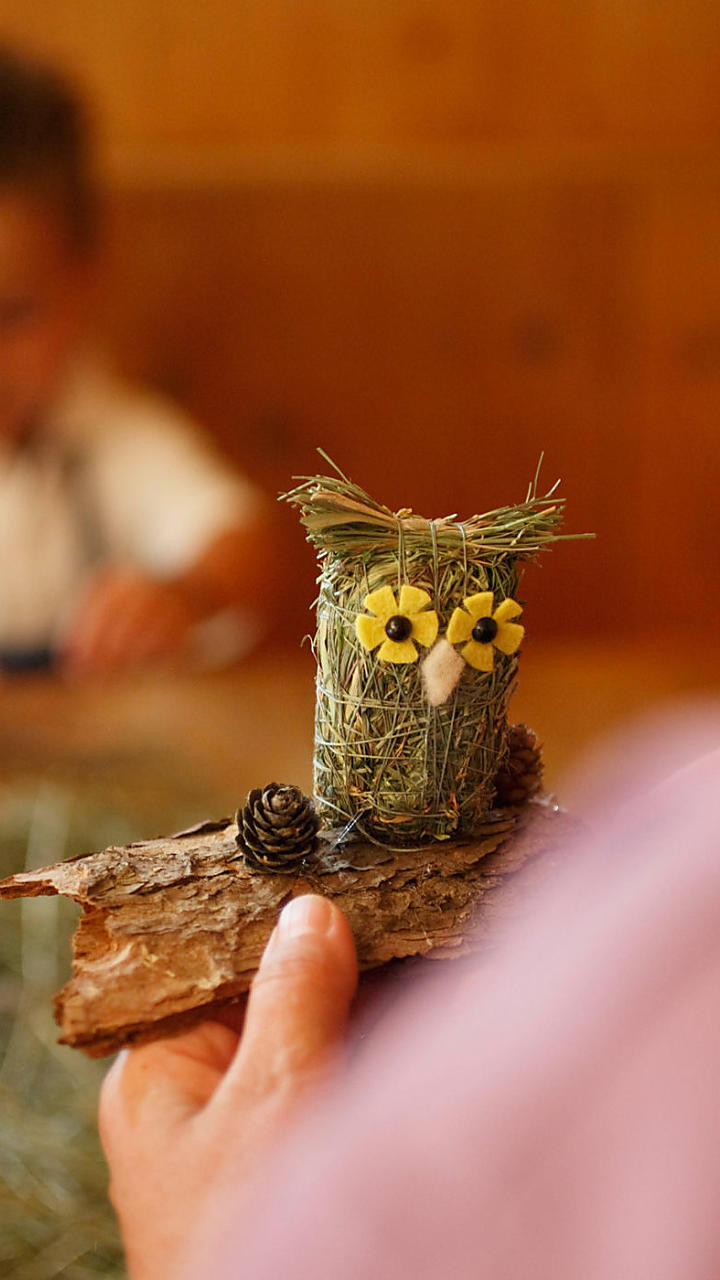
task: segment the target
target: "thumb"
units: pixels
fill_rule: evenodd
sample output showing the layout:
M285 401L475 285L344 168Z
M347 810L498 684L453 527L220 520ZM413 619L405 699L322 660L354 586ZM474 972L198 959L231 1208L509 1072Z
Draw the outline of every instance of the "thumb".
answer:
M327 897L307 895L292 899L284 909L268 943L250 992L240 1047L215 1098L218 1103L231 1096L234 1106L240 1098L256 1100L279 1091L292 1097L316 1081L328 1068L339 1051L357 981L357 962L352 934L343 913Z

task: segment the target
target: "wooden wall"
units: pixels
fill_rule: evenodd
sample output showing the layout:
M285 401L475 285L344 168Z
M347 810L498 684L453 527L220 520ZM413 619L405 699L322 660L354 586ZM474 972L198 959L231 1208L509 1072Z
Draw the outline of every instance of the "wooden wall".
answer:
M707 628L720 623L719 561L720 257L720 26L715 0L591 0L571 6L566 0L247 0L23 0L5 0L0 32L60 59L77 75L97 104L102 172L108 195L108 261L103 326L128 369L170 389L209 424L232 454L272 490L315 467L314 446L322 443L353 476L391 505L412 504L427 514L466 513L520 498L543 448L548 482L562 475L571 529L595 529L599 540L556 550L527 584L535 629L602 634L616 645L626 632L668 631L670 662L682 662L682 638L697 616ZM286 522L288 573L297 600L311 597L313 567L290 517Z

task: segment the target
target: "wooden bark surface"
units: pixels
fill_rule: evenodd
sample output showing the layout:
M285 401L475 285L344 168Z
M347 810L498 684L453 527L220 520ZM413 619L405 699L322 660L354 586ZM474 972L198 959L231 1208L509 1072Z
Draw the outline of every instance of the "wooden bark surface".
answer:
M23 872L0 883L0 898L63 894L84 908L73 940L74 976L55 999L61 1041L99 1058L124 1046L161 1036L240 996L248 988L280 910L290 897L313 891L332 897L349 917L361 968L369 969L399 958L426 955L436 959L463 954L481 946L491 920L513 908L513 876L530 858L543 858L556 848L571 821L551 801L532 802L521 811L497 811L472 843L439 842L422 849L394 852L357 842L316 859L311 868L290 876L252 873L245 868L235 842L235 823L210 823L180 836L103 850L35 871Z

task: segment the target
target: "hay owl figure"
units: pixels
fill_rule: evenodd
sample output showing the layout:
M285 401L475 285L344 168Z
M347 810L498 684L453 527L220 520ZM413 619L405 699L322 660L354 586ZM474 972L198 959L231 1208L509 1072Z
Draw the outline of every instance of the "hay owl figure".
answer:
M533 484L524 503L460 521L453 517L426 519L405 509L393 513L341 475L308 478L285 497L296 505L320 560L315 649L317 668L314 773L315 802L326 826L337 827L354 820L355 834L393 849L461 835L471 836L493 804L496 775L506 755L508 703L514 683L524 626L517 594L519 566L557 539L564 501L549 494L538 498Z

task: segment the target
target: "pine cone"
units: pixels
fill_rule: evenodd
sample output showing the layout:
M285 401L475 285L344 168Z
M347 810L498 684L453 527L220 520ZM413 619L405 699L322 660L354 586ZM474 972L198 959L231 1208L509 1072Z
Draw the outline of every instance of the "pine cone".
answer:
M509 726L507 741L508 747L508 755L495 780L496 792L495 806L500 808L520 806L526 803L541 790L543 767L541 749L534 732L523 724Z
M272 782L262 789L255 789L250 792L244 806L237 813L238 832L237 843L243 851L245 864L251 870L281 873L291 873L314 850L319 822L312 799L306 796L297 787Z

